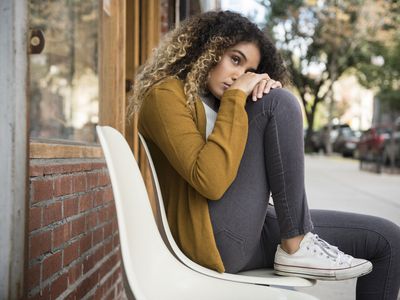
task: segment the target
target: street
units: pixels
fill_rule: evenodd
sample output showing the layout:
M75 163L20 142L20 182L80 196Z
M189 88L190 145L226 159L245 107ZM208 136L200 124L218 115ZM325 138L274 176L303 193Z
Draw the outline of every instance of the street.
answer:
M374 215L386 218L399 225L400 225L400 175L379 174L363 171L359 171L358 161L344 158L337 156L327 157L320 155L307 155L305 160L306 172L306 189L310 208L341 210L344 211ZM355 300L355 280L346 280L344 281L330 282L318 281L316 285L311 288L299 289L303 292L311 294L323 300Z

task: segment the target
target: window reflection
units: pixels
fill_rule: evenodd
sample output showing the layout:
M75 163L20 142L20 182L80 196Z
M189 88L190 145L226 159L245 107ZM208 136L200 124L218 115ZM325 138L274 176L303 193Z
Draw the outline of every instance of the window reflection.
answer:
M91 142L95 142L95 132L94 128L98 121L98 16L98 0L79 1L75 0L60 0L48 1L30 0L29 4L30 20L30 27L42 30L45 38L45 47L42 54L30 54L30 135L34 138L64 139Z

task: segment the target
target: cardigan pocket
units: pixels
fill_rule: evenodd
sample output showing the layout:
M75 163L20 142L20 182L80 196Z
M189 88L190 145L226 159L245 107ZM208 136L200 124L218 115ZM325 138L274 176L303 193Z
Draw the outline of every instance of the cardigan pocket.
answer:
M216 243L226 271L228 273L236 273L240 271L244 266L246 261L245 250L245 239L238 234L233 232L228 229L223 229L216 233L215 236Z

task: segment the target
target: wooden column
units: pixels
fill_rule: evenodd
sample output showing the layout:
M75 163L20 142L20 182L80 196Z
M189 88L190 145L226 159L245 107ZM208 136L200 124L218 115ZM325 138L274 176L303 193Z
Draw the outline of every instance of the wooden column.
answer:
M160 11L160 0L127 0L126 27L126 80L133 83L135 75L140 65L144 63L149 57L159 41L161 28ZM157 220L157 204L153 180L146 156L142 146L139 143L137 126L138 118L136 114L131 121L126 123L126 129L125 136L134 153L135 157L138 161L149 195L150 202Z
M125 122L126 108L125 85L125 77L126 59L125 55L126 47L126 10L125 1L115 0L103 0L100 4L100 11L99 15L100 19L99 42L99 94L100 98L99 109L99 124L112 126L124 134L126 130Z
M160 37L161 26L160 13L160 0L127 0L126 27L126 79L133 83L136 72L139 66L147 60L151 54L153 49L157 47ZM125 136L132 148L135 156L137 158L139 154L139 143L137 135L137 115L135 115L132 121L126 124L127 127Z

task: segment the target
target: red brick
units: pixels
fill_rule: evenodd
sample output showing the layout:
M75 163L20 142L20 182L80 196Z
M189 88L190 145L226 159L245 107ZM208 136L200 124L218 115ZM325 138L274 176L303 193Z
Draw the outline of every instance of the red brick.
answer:
M113 282L113 278L112 274L110 275L109 275L107 279L104 283L106 290L109 290L112 286Z
M31 164L29 170L29 175L30 177L43 176L44 174L44 170L43 165L37 165Z
M104 241L103 245L104 243L104 255L106 255L112 251L113 249L113 241L114 240L110 239L106 241Z
M118 262L118 252L116 252L109 258L111 264L110 271Z
M99 286L98 288L96 288L94 296L94 299L103 299L104 291L104 286L103 285Z
M118 283L118 295L121 295L122 294L124 289L123 284L121 281Z
M112 222L113 226L113 233L118 232L118 228L119 230L118 226L118 222L116 217L115 217Z
M88 163L88 162L86 163L81 163L79 164L81 172L82 171L87 171L92 170L92 163Z
M85 252L91 248L92 246L92 233L88 233L87 235L83 236L80 240L80 252L81 254Z
M112 283L114 286L117 283L121 276L121 268L117 268L112 275L113 278Z
M64 300L76 300L77 298L76 292L75 290L73 291L69 294L66 296ZM96 298L99 299L101 298Z
M103 236L103 227L101 227L97 229L93 232L93 246L102 241L103 241L104 237Z
M77 299L81 299L97 284L98 280L98 273L96 270L95 272L88 277L89 278L84 279L81 283L77 288Z
M103 247L98 247L92 254L86 257L84 262L83 263L83 272L84 274L91 270L96 264L98 262L104 257L104 254Z
M95 207L100 206L103 202L104 194L104 190L99 190L95 192L93 196L94 203L93 206Z
M114 300L115 298L115 288L113 287L112 289L107 291L108 293L106 297L102 299L105 300Z
M116 268L118 269L115 269L112 275L113 280L112 281L113 286L115 286L117 283L120 277L120 268Z
M27 286L28 290L30 290L39 284L40 280L41 272L40 273L41 267L41 266L39 263L28 268L27 275Z
M69 285L71 285L77 281L75 280L77 280L81 277L82 273L82 268L83 264L81 263L77 263L77 264L71 267L68 272L68 281Z
M98 181L98 185L101 186L105 186L110 184L110 180L108 172L102 172L100 173L99 174Z
M42 281L43 281L48 278L52 275L61 270L62 264L62 252L60 251L46 258L43 262L43 271L42 275L43 275Z
M79 257L79 241L77 241L67 246L64 250L64 257L63 266L69 265L70 263Z
M61 176L55 179L55 188L54 195L57 196L67 195L71 193L72 189L72 180L71 176L67 175L65 176Z
M79 211L82 212L86 211L92 208L93 206L93 195L92 193L88 193L83 195L79 198Z
M52 165L47 165L44 172L46 173L44 174L60 174L67 173L76 172L80 171L80 167L79 164L54 164Z
M95 162L97 163L92 163L92 167L91 168L92 170L101 169L105 169L106 167L106 163L104 162Z
M104 228L104 239L106 239L112 235L112 223L109 223L105 225Z
M43 226L45 226L60 220L62 219L62 202L58 202L51 204L43 208Z
M50 231L46 231L37 234L31 237L30 238L30 249L29 254L30 259L35 258L51 250L51 233Z
M98 222L99 224L103 223L107 221L107 207L104 207L98 210Z
M50 287L48 286L44 286L46 287L42 287L38 292L38 293L28 299L32 300L47 300L51 299L50 291Z
M85 274L94 267L95 263L96 263L94 258L94 254L90 254L92 255L88 255L83 262L83 274Z
M94 170L105 169L105 163L98 163L100 162L92 163L88 162L82 163L65 163L49 164L37 163L31 164L30 169L30 176L40 176L48 174L61 174L77 172L90 171Z
M106 187L108 188L104 189L104 193L103 200L104 202L108 202L113 200L113 192L111 187Z
M111 202L107 208L107 220L111 220L116 219L116 214L114 202L112 202L112 204Z
M109 274L113 267L117 264L117 259L119 258L115 255L117 254L114 254L110 257L101 265L99 273L100 277L100 278L104 278L107 274ZM104 255L106 255L105 252Z
M68 283L68 275L69 274L65 273L58 278L54 280L51 284L50 289L51 297L52 299L56 299L59 296L67 289Z
M71 237L70 232L70 223L66 223L54 228L52 233L53 235L53 246L52 244L53 249L56 248L60 247L62 245L66 242L70 240Z
M84 232L85 230L85 216L83 216L71 221L71 237L75 237L75 236L80 234Z
M113 248L115 248L119 246L120 245L119 234L117 233L113 238Z
M86 220L86 230L89 231L93 229L93 228L97 226L98 222L98 215L97 211L93 211L91 212L85 216Z
M104 247L100 247L96 249L95 253L96 261L100 261L105 255L104 251Z
M64 212L64 218L66 218L77 214L78 213L79 203L79 198L77 197L73 197L75 198L65 199L63 200Z
M87 185L88 189L91 189L97 186L98 184L98 172L87 173Z
M53 180L51 179L41 179L43 180L38 180L32 181L32 191L33 195L32 202L35 203L40 201L47 200L51 199L53 196L53 192L54 188L53 187Z
M78 175L74 175L72 178L72 193L82 192L86 191L86 175L84 174L80 174Z
M46 165L45 168L44 173L47 174L58 174L71 173L80 172L88 170L91 170L91 164L89 163L68 163L66 164L58 164Z
M30 232L41 227L42 221L42 208L40 207L31 207L29 210L29 232Z

